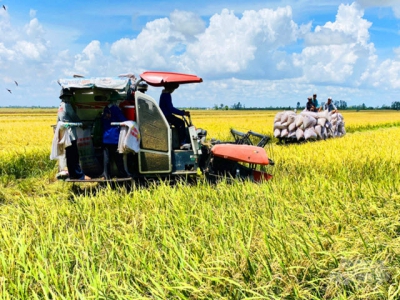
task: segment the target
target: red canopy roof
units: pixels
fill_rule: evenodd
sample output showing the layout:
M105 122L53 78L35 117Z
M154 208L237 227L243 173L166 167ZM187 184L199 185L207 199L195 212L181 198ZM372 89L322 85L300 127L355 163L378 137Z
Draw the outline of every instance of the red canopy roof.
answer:
M176 83L180 84L193 83L198 83L204 81L199 77L195 75L169 72L147 71L140 75L140 77L150 85L155 86L163 86L167 83Z

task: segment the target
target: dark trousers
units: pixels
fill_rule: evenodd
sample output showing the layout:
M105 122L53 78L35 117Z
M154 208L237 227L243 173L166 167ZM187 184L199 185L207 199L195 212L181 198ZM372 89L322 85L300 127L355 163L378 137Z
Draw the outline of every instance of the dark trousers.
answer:
M79 155L77 145L77 141L75 140L76 141L72 141L70 146L65 148L66 154L66 161L70 180L71 179L80 179L85 176L84 175L79 163Z
M185 125L184 121L180 118L176 117L175 115L171 115L171 116L166 117L167 121L176 128L178 129L179 139L180 145L184 144L185 143L186 135Z
M107 149L109 158L109 166L112 161L114 161L117 167L118 171L117 177L121 178L125 178L129 176L128 175L125 170L124 165L123 158L123 154L119 153L117 149L118 149L118 145L112 144L104 144L104 147ZM110 176L110 169L109 167L108 173Z

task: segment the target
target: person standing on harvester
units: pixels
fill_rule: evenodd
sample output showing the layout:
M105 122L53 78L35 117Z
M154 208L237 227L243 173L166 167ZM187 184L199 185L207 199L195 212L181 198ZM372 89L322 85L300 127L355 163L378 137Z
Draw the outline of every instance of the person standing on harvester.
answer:
M120 131L120 127L111 125L114 122L118 123L127 121L120 108L116 104L119 99L119 96L117 92L112 92L109 98L109 104L103 110L102 118L103 134L103 145L105 149L107 149L109 159L109 163L107 167L106 173L109 177L111 172L110 164L112 161L116 164L118 173L116 177L122 178L126 178L129 176L125 170L124 165L123 158L123 154L118 152L118 144Z
M70 180L71 179L87 180L91 178L84 175L79 163L79 156L77 144L77 137L76 128L72 126L67 129L71 141L71 145L65 148L66 161ZM79 118L71 104L71 99L73 95L69 89L62 89L60 95L61 102L58 109L57 118L57 122L61 121L66 123L71 122L81 122L80 118Z

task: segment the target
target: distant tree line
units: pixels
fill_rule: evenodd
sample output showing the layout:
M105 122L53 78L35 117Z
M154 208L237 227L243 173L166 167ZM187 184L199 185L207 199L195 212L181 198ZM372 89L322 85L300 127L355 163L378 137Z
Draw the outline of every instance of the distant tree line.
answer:
M247 107L239 102L229 106L222 103L218 105L214 103L213 109L216 110L294 110L292 109L303 110L305 107L305 105L301 105L301 103L297 102L296 106L281 106L259 107ZM390 106L388 105L377 106L377 107L368 106L364 103L357 105L348 105L346 101L342 100L333 101L334 105L340 110L358 110L356 111L364 110L389 110L391 109L396 110L400 110L400 101L391 102L393 103ZM322 106L326 103L321 101L320 106Z

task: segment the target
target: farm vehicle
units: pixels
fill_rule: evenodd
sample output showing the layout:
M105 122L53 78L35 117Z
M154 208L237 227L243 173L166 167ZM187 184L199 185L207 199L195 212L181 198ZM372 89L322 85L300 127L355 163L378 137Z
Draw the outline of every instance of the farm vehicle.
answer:
M271 179L272 175L266 171L268 167L273 165L273 161L269 159L264 147L270 137L251 132L244 134L233 130L234 141L224 142L212 140L207 142L207 131L194 127L190 116L183 116L188 144L183 150L179 143L177 128L169 124L158 104L153 98L137 89L143 82L154 87L162 87L170 83L180 84L198 83L203 82L201 78L194 75L169 72L157 72L149 71L141 74L138 80L132 76L128 76L108 78L74 78L62 79L58 81L62 89L67 89L73 93L71 103L82 122L65 122L54 127L59 129L58 138L62 130L69 127L76 127L78 152L82 171L92 179L86 180L70 179L66 170L65 156L61 155L55 158L59 160L59 169L58 178L70 182L86 182L135 181L166 178L173 179L182 178L186 180L196 178L202 173L210 181L214 182L223 177L229 178L248 179L257 182ZM118 170L116 165L110 158L102 143L102 135L101 120L104 107L110 104L109 100L116 95L118 104L132 96L132 105L123 106L124 115L131 121L114 123L110 125L120 127L121 131L125 130L127 136L132 135L137 138L137 146L135 150L124 148L123 155L124 168L129 177L118 178ZM257 137L261 141L253 146L251 137Z

